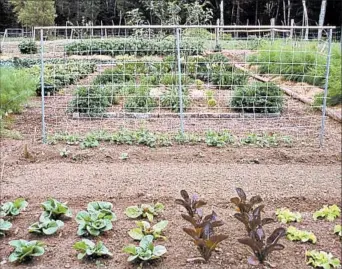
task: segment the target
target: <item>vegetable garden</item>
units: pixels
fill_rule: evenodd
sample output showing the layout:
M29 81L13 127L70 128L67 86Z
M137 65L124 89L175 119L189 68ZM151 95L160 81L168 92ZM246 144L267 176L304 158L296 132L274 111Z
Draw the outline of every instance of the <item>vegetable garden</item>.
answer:
M40 43L30 40L17 44L15 53L2 52L13 57L0 60L1 85L5 91L0 97L1 136L0 211L0 265L4 268L197 268L205 269L228 268L277 268L281 269L340 268L341 254L340 148L337 144L341 135L336 122L322 115L327 59L331 49L331 63L327 101L327 110L339 111L341 80L338 73L341 68L341 55L338 45L327 40L300 40L298 30L290 40L282 31L251 35L248 28L225 33L214 27L174 29L170 27L134 28L121 29L121 36L96 39L44 41ZM324 138L325 148L317 149L320 135Z

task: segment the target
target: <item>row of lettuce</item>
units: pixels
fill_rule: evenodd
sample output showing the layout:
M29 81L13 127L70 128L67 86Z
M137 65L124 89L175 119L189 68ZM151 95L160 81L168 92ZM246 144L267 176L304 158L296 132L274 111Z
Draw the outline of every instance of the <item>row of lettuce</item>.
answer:
M267 237L265 226L277 222L273 217L263 217L265 205L261 204L264 200L258 195L254 196L249 199L241 188L236 188L238 197L234 197L229 200L236 209L235 218L243 224L245 232L243 238L238 239L238 242L249 247L252 254L248 259L248 264L270 266L269 257L272 252L282 250L286 247L278 242L285 236L289 241L297 241L308 244L306 249L310 248L309 244L316 244L318 239L313 232L299 229L294 226L284 227L288 223L302 222L303 218L301 212L292 212L287 208L277 209L275 213L277 220L284 225L277 228ZM166 228L169 222L162 218L165 207L161 202L128 206L125 210L125 215L130 219L136 219L136 226L128 231L128 235L139 245L132 243L123 247L123 252L129 254L128 262L138 263L142 267L144 263L158 259L168 252L164 245L155 245L156 241L167 240ZM192 241L200 253L199 261L209 262L210 258L221 242L229 239L229 235L222 233L217 233L217 229L225 224L213 210L209 215L204 214L204 206L208 203L195 194L190 196L186 190L181 190L181 199L176 199L175 203L182 206L185 210L180 216L191 226L182 228L184 232L191 237ZM83 238L72 246L77 252L78 259L90 258L95 259L101 257L114 256L101 240L96 242L90 239L108 234L114 227L113 223L118 219L113 210L113 204L105 201L93 201L88 204L86 209L78 212L75 219L78 225L77 235ZM28 231L35 234L50 236L58 233L63 227L65 221L72 217L72 213L67 204L51 198L42 203L42 211L38 221L29 226ZM28 241L21 239L8 242L14 249L7 259L11 262L22 263L45 253L46 244L38 240ZM29 204L23 198L19 198L14 201L2 204L0 208L0 236L7 236L12 228L11 220L18 216ZM328 252L313 250L306 250L306 263L316 268L340 268L340 260ZM335 221L340 215L340 209L337 205L325 206L313 214L314 220L325 219L330 222ZM341 225L336 224L329 233L338 235L342 239Z

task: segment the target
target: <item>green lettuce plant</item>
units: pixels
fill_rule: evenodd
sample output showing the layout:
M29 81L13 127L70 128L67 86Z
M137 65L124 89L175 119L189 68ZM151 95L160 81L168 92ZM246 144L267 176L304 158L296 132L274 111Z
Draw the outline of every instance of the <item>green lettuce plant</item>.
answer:
M27 207L28 203L25 199L21 198L19 198L11 202L7 202L0 206L0 217L9 216L15 216L19 215L19 213Z
M129 218L136 218L141 217L146 218L151 222L153 221L153 217L156 216L164 210L164 206L163 204L158 202L158 203L150 205L151 204L141 204L141 206L131 206L126 208L125 213Z
M37 222L31 225L28 229L30 233L36 233L40 234L51 235L57 232L58 229L64 226L64 224L61 220L44 219L43 222Z
M125 246L123 249L124 252L131 255L127 259L129 262L140 261L142 262L151 260L158 259L167 252L166 248L164 246L160 245L154 246L153 241L153 236L151 235L145 235L141 240L139 244L139 246L131 245Z
M329 221L333 221L336 218L340 216L341 209L340 211L340 209L336 204L329 206L324 205L323 208L315 212L314 212L313 216L314 220L321 219L325 219Z
M115 214L112 210L113 210L113 206L112 203L108 202L100 201L96 201L88 203L87 210L90 212L98 211L99 212L104 216L100 218L108 219L112 221L115 221L117 218Z
M339 258L334 258L332 254L322 251L312 250L310 251L306 251L307 265L311 265L315 268L321 268L328 269L339 268L341 267Z
M314 233L306 231L300 230L292 226L291 226L287 228L286 235L287 239L288 239L291 241L312 242L314 245L317 241L317 239Z
M105 214L104 214L99 211L89 211L91 212L84 211L80 211L76 216L76 221L79 225L77 233L80 236L89 236L87 235L98 236L104 232L112 229L112 220L107 218Z
M302 217L300 213L298 212L292 212L288 209L286 208L276 209L276 215L278 219L280 222L285 224L291 222L300 222L302 219Z
M35 241L17 240L13 240L8 243L15 248L8 258L10 262L16 262L20 263L31 259L34 257L43 255L45 251L44 246L45 248L45 244L43 242L34 240Z
M4 236L5 234L12 226L11 222L7 221L3 219L0 219L0 236Z
M107 256L112 257L113 255L103 243L102 241L97 242L96 245L93 241L86 239L82 239L81 241L77 242L73 245L73 248L79 252L77 256L77 258L81 260L85 257L92 258L96 258L104 256Z
M340 225L335 225L334 228L334 234L336 234L342 238L342 226Z
M42 221L43 223L44 219L52 219L54 220L59 218L62 216L70 217L73 215L72 214L68 207L66 202L64 203L62 203L55 199L51 198L50 198L46 201L42 203L42 207L44 211L41 216L40 219L41 223Z
M152 226L149 222L145 221L137 221L136 224L139 227L131 229L128 233L134 240L142 240L142 238L146 235L152 235L154 239L162 238L162 239L166 240L166 237L161 234L163 234L163 230L167 227L168 223L168 221L164 220L159 222Z

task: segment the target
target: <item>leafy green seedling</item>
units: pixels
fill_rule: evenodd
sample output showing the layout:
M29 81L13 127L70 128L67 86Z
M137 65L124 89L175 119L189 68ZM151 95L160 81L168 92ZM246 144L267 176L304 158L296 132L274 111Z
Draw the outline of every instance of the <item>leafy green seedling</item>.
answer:
M248 201L246 195L242 188L236 188L236 191L238 195L238 197L234 197L230 199L231 202L236 205L237 209L236 210L241 213L251 213L249 212L253 210L254 205L261 203L263 201L261 197L259 195L255 196L252 196Z
M80 241L75 243L73 246L74 249L80 252L79 254L78 252L77 258L81 260L85 257L92 258L96 258L104 256L107 256L112 257L113 255L103 243L102 241L97 242L96 244L92 241L87 239L83 239Z
M207 101L208 107L215 107L217 105L217 101L213 98L212 98Z
M112 220L110 221L116 221L117 219L116 214L112 211L113 207L112 203L108 202L100 201L96 201L88 203L87 208L88 212L94 212L96 211L100 212L100 218Z
M234 138L232 134L228 131L216 132L211 130L206 132L206 136L205 141L208 146L219 147L223 147L227 144L231 144L234 143Z
M127 160L129 158L128 153L121 153L120 158L122 160Z
M340 216L341 209L340 211L340 209L336 204L329 206L324 205L323 208L315 212L313 215L314 220L321 219L325 219L329 221L333 221L336 218Z
M130 255L127 260L130 262L139 261L139 260L142 262L157 259L164 255L167 251L165 247L161 245L154 246L153 243L153 236L151 235L145 235L141 240L139 244L139 246L131 245L124 247L123 251L128 254L130 254Z
M165 240L166 240L166 237L161 234L163 234L163 230L167 227L169 221L163 220L152 226L149 222L145 221L137 221L136 224L139 227L131 229L128 233L134 240L142 240L142 238L146 235L151 235L156 239L161 238Z
M76 221L79 225L77 233L80 236L85 236L90 235L95 236L99 236L102 232L107 231L112 229L112 222L109 218L105 218L106 215L98 211L93 211L89 212L85 211L80 211L76 216Z
M131 206L126 208L125 213L129 218L136 218L140 217L147 218L151 222L153 221L153 217L156 216L164 210L164 205L161 203L157 203L153 205L147 204L141 204L141 206Z
M331 253L327 253L323 251L311 250L313 251L306 251L307 265L311 265L315 268L322 268L326 269L339 268L341 267L339 258L334 258L332 254Z
M70 153L70 151L65 148L64 148L60 150L60 156L64 158L68 157Z
M342 240L342 226L340 225L335 225L334 228L334 234L335 234L339 235Z
M275 229L271 235L265 241L265 233L260 225L256 230L252 231L249 238L238 239L238 243L239 242L248 246L252 249L254 256L248 257L248 263L252 265L257 265L262 264L266 265L270 263L266 259L270 253L274 251L278 251L284 249L284 247L282 244L278 244L279 239L284 236L286 232L284 228L279 228Z
M43 255L45 251L44 246L45 248L45 244L43 242L34 240L35 241L17 240L13 240L8 243L15 248L8 258L10 262L16 262L20 263L31 259L34 257Z
M312 242L314 245L317 241L317 239L314 233L306 231L300 230L292 226L291 226L287 228L286 235L287 239L288 239L291 241Z
M285 224L291 222L300 222L302 219L302 217L300 213L298 212L292 212L288 209L286 208L276 209L276 215L278 219L280 222Z
M58 229L64 226L64 223L61 221L59 220L45 219L44 220L43 222L37 222L31 225L28 229L30 233L36 233L40 234L51 235L57 232Z
M41 215L40 218L40 222L44 222L45 219L52 219L54 220L59 218L62 216L70 217L73 215L72 214L68 207L66 202L62 203L55 199L51 198L48 199L48 200L42 203L42 207L44 211Z
M0 206L0 217L9 216L15 216L19 215L20 212L27 207L28 203L25 199L21 198L19 198L11 202L7 202Z
M5 219L0 219L0 236L4 236L7 231L9 231L9 230L12 226L11 222L7 221L3 220Z

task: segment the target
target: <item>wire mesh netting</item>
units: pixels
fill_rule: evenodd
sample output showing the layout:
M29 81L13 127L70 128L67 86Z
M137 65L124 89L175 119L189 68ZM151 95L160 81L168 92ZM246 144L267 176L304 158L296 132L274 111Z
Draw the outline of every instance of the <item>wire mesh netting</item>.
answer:
M322 106L330 42L324 31L322 39L303 39L303 30L299 27L292 28L222 27L192 27L152 26L130 27L68 28L41 29L44 89L44 121L47 137L62 133L83 135L90 132L114 132L120 130L134 130L145 129L157 132L175 134L179 132L202 134L210 130L217 132L228 131L236 137L243 137L250 134L271 135L276 134L282 137L298 141L318 138L321 128L321 115L318 111ZM33 67L31 72L39 76L42 66L37 58L38 65ZM307 105L297 100L298 96L312 105ZM56 40L49 40L49 35L61 38ZM37 88L37 94L41 95L41 87ZM317 28L309 31L317 33ZM333 43L332 48L339 46Z

